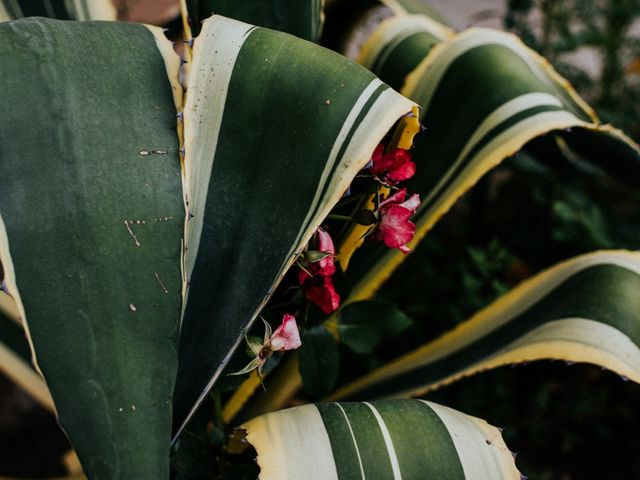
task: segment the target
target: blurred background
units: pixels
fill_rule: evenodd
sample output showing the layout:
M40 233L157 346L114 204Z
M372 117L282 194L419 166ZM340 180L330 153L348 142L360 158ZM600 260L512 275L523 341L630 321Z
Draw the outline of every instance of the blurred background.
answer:
M532 274L563 259L600 248L638 248L640 236L640 193L581 163L558 158L533 144L490 173L452 210L394 276L380 295L396 302L416 321L413 327L394 343L394 347L362 357L346 350L341 353L351 376L369 369L446 331ZM426 397L503 427L506 443L516 452L519 469L533 479L640 479L640 387L596 367L552 362L537 363L497 369L459 382ZM640 138L640 0L429 0L457 30L472 26L500 28L516 33L530 46L547 57L560 73L568 78L604 120L626 131L637 142ZM70 448L55 419L26 394L0 374L0 476L45 477L66 473L60 458ZM117 1L120 19L165 25L174 23L178 12L175 0Z

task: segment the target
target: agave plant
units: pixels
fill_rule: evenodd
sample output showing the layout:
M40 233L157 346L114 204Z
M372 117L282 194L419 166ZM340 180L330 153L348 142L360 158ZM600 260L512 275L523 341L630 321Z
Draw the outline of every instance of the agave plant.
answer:
M4 98L0 127L0 262L2 266L0 369L56 414L89 478L169 479L170 450L211 390L231 371L230 362L255 322L315 235L370 161L382 139L413 152L418 171L405 185L423 199L413 218L417 232L406 248L413 249L458 200L490 170L535 139L562 155L578 156L613 174L636 178L640 170L640 149L620 131L603 124L564 79L515 37L492 30L474 29L458 34L438 21L419 0L385 0L387 19L366 35L357 63L317 45L324 16L322 2L183 1L184 38L181 58L158 27L112 22L82 22L90 18L114 19L106 1L0 1L0 20L41 14L75 21L30 18L0 23L0 60ZM338 343L363 353L407 322L394 306L373 301L377 291L408 254L364 239L376 221L350 222L334 253L345 284L341 308L302 330L302 350L289 353L265 373L265 393L255 370L227 400L221 420L240 429L257 452L261 478L479 478L521 478L513 458L495 427L450 408L411 398L477 372L505 364L549 358L597 364L640 383L640 254L627 251L603 251L568 260L531 278L448 333L349 384L323 386L327 402L280 410L321 364L337 365L331 353ZM419 118L428 130L415 137ZM340 2L332 3L333 14L339 17Z

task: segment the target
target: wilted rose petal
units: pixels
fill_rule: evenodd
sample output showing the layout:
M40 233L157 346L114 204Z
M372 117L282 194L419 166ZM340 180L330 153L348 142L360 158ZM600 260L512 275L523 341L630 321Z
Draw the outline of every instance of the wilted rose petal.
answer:
M289 314L284 314L281 325L275 330L269 341L269 345L272 351L277 351L297 349L301 346L300 336L295 317Z

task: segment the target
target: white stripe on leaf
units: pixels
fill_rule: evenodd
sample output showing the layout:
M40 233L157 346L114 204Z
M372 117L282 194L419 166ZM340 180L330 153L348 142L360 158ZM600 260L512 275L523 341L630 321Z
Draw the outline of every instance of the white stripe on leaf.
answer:
M187 286L196 262L204 221L204 216L209 187L227 95L234 66L243 45L255 26L218 16L214 16L204 21L202 29L194 46L191 71L188 81L186 99L182 116L184 129L184 159L183 188L186 213L185 222L182 266L183 278L183 302L181 318L181 324L187 304L189 292ZM173 440L178 437L219 377L231 355L244 338L240 335L236 342L215 372L180 426Z
M472 28L456 36L452 41L435 46L421 63L408 77L402 93L420 103L426 112L429 108L432 98L442 79L456 59L475 48L487 45L499 45L507 48L514 52L528 67L532 75L545 85L553 85L557 78L552 78L549 71L543 70L538 57L515 36L495 30L488 29ZM591 113L591 109L581 101L580 106L584 108L586 113Z
M329 437L318 409L313 405L305 405L261 416L251 420L240 427L247 431L247 440L256 450L258 454L257 461L260 467L260 480L339 480Z
M640 383L640 350L627 335L611 326L594 320L582 318L568 318L548 322L511 343L490 356L479 360L473 364L435 382L406 390L398 393L399 397L419 396L478 373L504 366L542 360L560 360L571 363L587 363L603 367L620 375L622 379Z
M374 406L367 402L363 403L367 405L374 415L381 430L388 454L394 476L394 480L402 480L402 477L398 460L390 434L384 421L380 414Z
M436 196L440 193L442 186L446 184L457 171L459 166L473 149L489 132L506 120L524 111L537 107L543 106L562 107L562 104L558 98L547 93L539 92L535 92L522 95L512 99L499 107L484 119L471 136L458 156L455 161L433 189L427 198L423 200L423 204L427 204Z
M404 15L391 17L383 21L373 34L366 42L362 49L358 62L370 69L376 64L382 65L395 46L410 36L422 32L428 33L444 41L451 38L454 34L453 30L424 15ZM382 50L387 50L386 57L380 57Z
M464 414L453 409L429 402L421 401L436 413L447 429L453 442L465 475L465 480L487 480L492 479L507 480L511 479L520 480L521 476L514 463L512 454L506 446L498 429L490 425L486 421Z
M254 26L217 16L208 19L203 23L202 30L194 46L192 65L188 85L183 117L184 124L185 168L184 188L187 206L192 218L187 218L187 226L185 230L185 274L190 277L196 261L204 220L204 214L213 164L216 154L219 134L232 72L241 49L247 38L246 34Z
M580 256L561 263L524 282L449 332L352 383L336 394L333 398L342 398L369 386L381 383L394 376L436 362L472 345L536 305L568 279L586 269L600 265L614 265L640 275L640 252L616 251L603 251ZM400 397L424 393L481 371L503 365L545 358L554 358L577 362L587 362L605 366L621 375L640 382L640 352L628 337L613 327L597 322L599 326L593 329L589 319L581 319L580 323L564 323L561 330L554 330L559 334L555 344L544 345L540 339L549 342L553 326L534 331L504 347L488 358L482 359L453 374L426 385L413 386L394 395ZM572 337L577 341L571 346L567 339ZM579 348L580 335L585 336ZM579 334L579 327L588 329ZM621 352L621 356L616 359L615 352ZM599 344L602 352L596 352Z
M335 403L341 411L344 417L350 432L351 437L355 448L358 460L362 480L366 479L365 475L362 461L359 449L355 435L348 417L343 407L339 403Z
M354 124L364 107L374 92L382 85L381 81L376 79L367 86L355 103L343 124L335 140L322 173L310 208L294 243L287 257L290 257L301 246L307 243L301 241L308 236L310 230L313 233L317 229L318 215L317 209L322 199L322 193L336 162L338 155Z

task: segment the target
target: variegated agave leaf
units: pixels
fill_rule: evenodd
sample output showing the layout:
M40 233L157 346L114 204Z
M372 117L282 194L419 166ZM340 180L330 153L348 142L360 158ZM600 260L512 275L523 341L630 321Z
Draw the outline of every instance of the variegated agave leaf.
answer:
M201 23L213 14L221 15L244 22L288 33L309 41L315 42L319 40L323 24L323 0L298 0L294 1L264 0L187 0L183 2L184 15L193 35L198 35L201 29Z
M591 363L612 370L625 378L640 382L640 253L624 251L604 251L579 257L559 264L531 278L487 307L453 330L356 381L335 393L333 398L367 398L391 395L396 396L419 395L467 376L504 365L546 359Z
M172 418L180 427L218 376L234 348L292 262L387 131L413 105L360 66L295 37L215 16L207 22L195 45L186 98L178 81L179 60L160 30L132 24L59 22L39 18L0 24L0 64L7 74L0 79L6 100L2 105L0 176L0 254L6 290L14 299L39 371L44 374L62 424L74 445L88 475L99 478L167 478Z
M330 480L370 478L389 479L431 479L448 480L521 479L512 454L506 446L498 429L481 420L433 403L416 400L402 400L355 403L329 403L303 406L264 415L247 422L243 427L248 433L247 440L256 448L261 471L260 478L266 480L304 479L317 480Z

